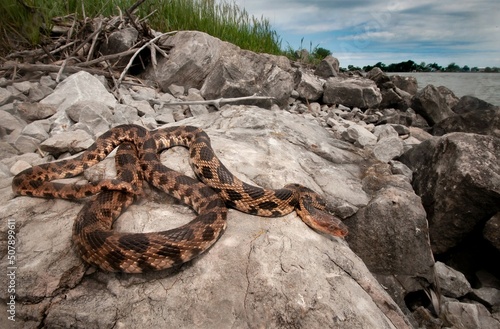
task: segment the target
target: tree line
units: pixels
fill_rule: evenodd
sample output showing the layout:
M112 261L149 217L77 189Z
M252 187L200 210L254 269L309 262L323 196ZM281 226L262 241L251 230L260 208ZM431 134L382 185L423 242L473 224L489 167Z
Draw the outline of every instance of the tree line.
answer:
M418 64L411 60L398 63L394 63L387 65L381 62L379 62L374 65L368 65L361 68L351 65L348 66L347 70L349 71L362 70L367 72L376 67L380 68L383 72L481 72L493 72L497 73L500 72L500 68L496 67L487 67L483 69L476 67L469 68L471 67L465 65L462 67L453 62L444 67L436 63L432 63L426 64L424 61Z

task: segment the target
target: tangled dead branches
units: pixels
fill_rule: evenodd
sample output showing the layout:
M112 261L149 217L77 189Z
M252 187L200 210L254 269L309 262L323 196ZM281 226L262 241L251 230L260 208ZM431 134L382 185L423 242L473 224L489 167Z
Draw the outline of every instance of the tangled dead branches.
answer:
M75 15L51 18L53 25L50 32L50 38L46 40L35 49L23 50L12 53L3 58L0 68L0 75L7 79L0 83L0 87L16 82L34 79L48 72L57 72L57 81L63 73L74 73L82 70L93 74L97 74L112 78L117 88L128 73L137 73L143 70L148 64L156 65L157 54L167 58L169 49L158 45L158 40L163 36L175 33L171 32L163 34L154 31L147 25L147 19L151 14L141 19L134 15L135 9L146 0L139 0L134 5L122 12L118 16L77 19Z

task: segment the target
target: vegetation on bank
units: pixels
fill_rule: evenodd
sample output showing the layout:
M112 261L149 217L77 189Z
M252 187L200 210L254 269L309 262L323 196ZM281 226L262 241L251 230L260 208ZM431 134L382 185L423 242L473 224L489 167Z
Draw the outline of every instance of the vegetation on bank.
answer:
M48 40L52 25L51 18L73 14L80 19L87 17L122 15L126 15L125 11L136 3L140 3L136 13L139 17L147 17L148 24L155 30L166 32L176 30L196 30L201 31L249 50L274 54L282 54L280 38L272 28L268 20L263 17L259 19L249 15L245 10L232 3L217 3L213 0L150 0L144 1L128 0L0 0L0 10L3 14L0 23L0 55L6 54L12 51L44 43Z
M52 27L52 18L73 15L78 19L100 16L127 15L126 11L134 6L137 8L136 15L145 19L154 30L165 32L176 30L198 30L248 50L278 55L284 55L291 59L311 64L317 64L332 51L318 46L313 48L311 43L308 51L302 46L303 38L299 50L294 50L289 44L283 51L280 37L271 27L269 20L263 17L259 19L249 15L245 9L241 9L233 2L215 2L215 0L58 0L0 0L0 11L3 15L0 25L0 56L4 56L10 52L45 44L49 41ZM500 72L500 68L496 67L481 70L477 67L459 66L452 62L446 67L442 67L436 63L427 64L423 62L418 64L411 60L390 65L379 62L372 66L368 65L362 68L350 65L345 69L350 71L359 70L368 71L377 66L385 72L478 72Z
M368 65L362 68L363 71L367 72L376 67L380 68L383 72L480 72L478 71L487 72L500 72L500 68L494 67L493 68L489 67L482 69L475 67L470 68L470 67L466 65L462 67L453 62L448 65L449 66L443 67L436 63L432 63L426 64L424 61L418 64L411 60L387 65L381 62L379 62L372 66ZM351 66L347 68L350 70L362 70L358 67Z

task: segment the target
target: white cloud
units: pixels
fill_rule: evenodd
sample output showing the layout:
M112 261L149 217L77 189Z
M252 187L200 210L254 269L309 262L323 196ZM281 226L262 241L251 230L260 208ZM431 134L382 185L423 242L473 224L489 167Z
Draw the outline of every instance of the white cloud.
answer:
M486 63L500 60L496 54L500 53L500 0L481 0L467 1L445 0L438 2L434 0L422 0L418 2L412 2L400 0L391 1L373 0L332 1L318 0L306 1L264 0L236 0L235 3L257 17L267 17L284 42L305 38L307 43L311 40L333 51L348 53L351 49L352 58L358 57L360 53L366 52L367 65L379 61L377 56L387 55L387 61L391 63L390 54L395 58L403 53L410 58L423 57L428 55L437 56L441 53L446 54L446 60L452 57L469 59L471 65L494 65ZM482 63L471 63L476 59ZM485 56L486 52L490 57Z

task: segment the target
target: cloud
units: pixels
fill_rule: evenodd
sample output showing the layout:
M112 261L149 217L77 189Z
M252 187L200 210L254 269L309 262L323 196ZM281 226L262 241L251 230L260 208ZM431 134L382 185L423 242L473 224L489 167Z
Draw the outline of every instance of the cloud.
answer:
M273 27L282 38L285 44L303 38L330 50L336 54L351 51L351 58L360 58L360 53L366 52L366 59L372 54L388 56L394 52L394 59L402 53L412 58L443 54L443 61L454 57L463 59L470 65L495 65L484 62L489 60L498 64L500 49L500 0L483 0L467 1L445 0L438 2L434 0L422 0L418 2L412 2L400 0L391 1L373 0L335 1L321 0L304 1L266 0L238 0L234 2L256 17L267 17ZM374 55L372 60L367 63L372 64L378 61ZM481 63L472 63L476 57ZM491 54L491 58L487 59L484 54Z

